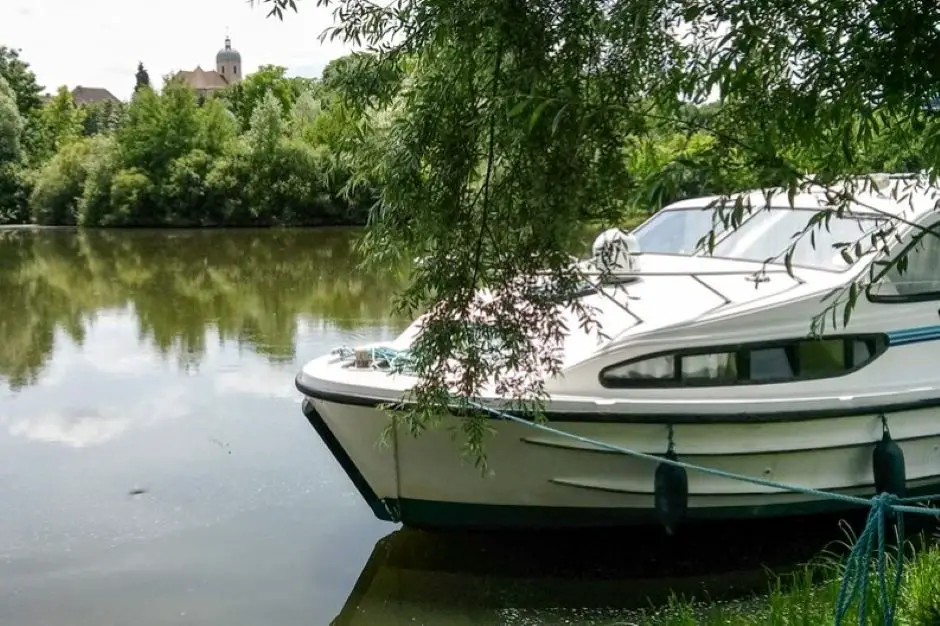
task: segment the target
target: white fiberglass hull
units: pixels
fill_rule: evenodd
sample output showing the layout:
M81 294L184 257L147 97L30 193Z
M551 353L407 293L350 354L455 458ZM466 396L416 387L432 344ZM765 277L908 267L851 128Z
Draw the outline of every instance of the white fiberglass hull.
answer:
M654 462L598 449L517 423L498 419L490 421L495 433L486 437L485 450L493 475L486 478L476 466L459 455L459 417L447 417L441 425L414 438L404 430L378 444L390 418L378 408L360 403L306 396L304 411L379 518L415 526L480 528L617 526L654 522ZM847 494L869 496L874 493L872 450L882 435L882 422L877 412L863 412L856 415L747 423L691 423L674 425L675 452L682 461L738 474ZM821 512L845 507L844 503L691 471L688 475L688 519L736 519ZM940 407L927 405L888 414L891 435L904 451L908 495L940 492ZM662 423L600 422L582 414L577 422L551 421L553 428L649 454L665 453L668 428Z

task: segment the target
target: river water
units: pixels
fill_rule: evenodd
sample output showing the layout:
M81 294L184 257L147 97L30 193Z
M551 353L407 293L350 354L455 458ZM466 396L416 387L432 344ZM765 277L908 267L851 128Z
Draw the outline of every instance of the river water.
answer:
M403 279L399 273L370 274L358 269L353 230L86 232L24 229L0 231L0 624L7 626L165 625L486 624L622 623L624 609L641 606L672 591L693 592L706 585L712 595L753 585L762 565L785 565L808 555L821 539L840 539L832 521L811 539L806 521L747 531L723 527L666 538L656 530L571 536L434 536L376 521L302 415L292 379L304 362L336 346L393 337L408 321L392 318L394 294Z

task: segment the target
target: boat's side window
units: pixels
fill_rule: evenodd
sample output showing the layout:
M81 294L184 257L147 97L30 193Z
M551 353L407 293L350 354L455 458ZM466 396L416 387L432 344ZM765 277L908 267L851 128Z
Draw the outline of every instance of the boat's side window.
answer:
M775 346L777 347L757 348L750 351L750 379L754 381L763 381L792 378L794 374L794 351L786 346Z
M721 353L697 354L682 356L679 360L679 378L684 382L709 381L726 381L729 385L737 379L737 360L735 352L723 352Z
M620 365L616 365L606 370L609 378L613 380L659 381L675 379L676 359L670 354L631 362Z
M925 231L919 234L909 247L905 249L900 260L895 262L874 279L868 289L868 298L874 302L903 302L940 299L940 229L935 223L930 232Z
M700 350L653 355L610 366L602 370L600 376L601 384L606 387L709 386L773 383L834 377L843 375L862 367L876 358L885 350L887 343L882 335L864 335L809 339L800 339Z

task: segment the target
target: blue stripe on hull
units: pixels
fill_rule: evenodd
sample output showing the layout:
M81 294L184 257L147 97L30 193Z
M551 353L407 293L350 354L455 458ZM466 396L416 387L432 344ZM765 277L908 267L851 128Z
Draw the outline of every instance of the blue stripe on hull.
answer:
M940 325L932 325L913 328L892 331L887 333L889 346L897 346L937 340L940 339Z

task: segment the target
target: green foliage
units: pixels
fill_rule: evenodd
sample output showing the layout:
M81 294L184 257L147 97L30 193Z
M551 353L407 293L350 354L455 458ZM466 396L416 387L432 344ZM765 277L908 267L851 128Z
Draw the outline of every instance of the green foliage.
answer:
M25 121L20 114L16 104L15 95L4 77L0 74L0 163L18 160L21 155L21 139L25 125Z
M124 226L308 225L362 223L365 219L365 209L344 194L344 183L350 177L349 163L330 151L348 148L341 137L355 130L341 125L344 117L331 117L330 109L308 86L299 101L290 95L290 109L284 110L283 90L270 89L253 107L249 127L240 134L237 118L227 107L225 98L210 98L201 105L193 91L171 80L159 95L147 85L140 86L127 107L106 104L76 108L64 88L41 112L47 140L57 149L45 163L24 179L19 169L17 181L36 180L35 189L16 187L5 194L16 199L18 209L4 213L5 219L28 220L24 208L27 195L33 220L39 223L113 227Z
M709 170L692 165L706 153L713 144L713 138L706 133L698 132L691 135L674 133L665 137L649 138L639 137L628 141L629 155L627 169L636 178L639 185L649 189L649 195L635 200L634 210L652 212L673 202L692 197L707 195L717 191L709 179Z
M85 115L85 111L76 106L70 92L65 86L61 86L54 97L47 102L43 107L40 114L40 119L43 136L43 150L48 152L48 157L79 138L83 134ZM45 151L41 157L46 158Z
M915 562L914 566L905 573L904 592L900 604L900 609L908 624L925 625L932 625L940 623L940 548L935 547L920 554Z
M111 213L111 194L112 184L120 163L119 151L115 139L111 139L102 145L102 150L94 156L86 166L86 177L78 208L77 223L81 226L94 226L106 224ZM34 207L34 211L39 211L41 207Z
M286 115L302 92L312 87L313 81L303 78L286 78L286 67L270 65L261 65L257 71L235 84L225 89L220 95L226 102L238 121L241 129L246 129L250 126L253 113L267 95L272 94L279 104L282 115Z
M102 221L101 226L123 226L137 224L148 225L153 216L153 208L156 201L153 183L145 172L135 167L118 170L111 181L110 197L111 205L111 211Z
M20 56L20 51L0 45L0 75L5 79L15 95L17 108L24 117L28 118L37 114L42 107L42 101L41 96L43 88L36 83L36 78L29 65Z
M272 92L268 92L252 112L249 129L245 137L252 159L257 165L261 166L273 156L275 148L283 135L286 124L282 118L281 104L277 98Z
M37 83L35 75L30 68L29 64L22 59L19 51L0 44L0 75L7 83L14 94L17 108L25 123L21 141L25 159L30 161L35 153L41 151L42 137L39 115L42 107L42 100L41 96L43 88Z
M40 224L75 225L78 220L79 206L80 200L83 195L89 167L100 158L102 153L111 149L111 141L109 137L100 136L73 141L65 145L40 171L36 178L30 201L34 221Z
M182 85L169 81L160 97L151 88L144 88L137 92L128 108L125 122L116 135L123 165L151 173L154 179L160 179L166 174L172 161L196 147L200 133L199 110L194 93Z
M29 221L28 197L30 193L31 185L29 172L21 162L9 161L0 163L0 224L19 224Z
M84 114L82 134L86 136L93 136L99 134L112 134L120 127L125 110L124 104L110 100L83 105Z
M167 207L168 213L164 219L167 224L199 224L202 216L209 210L208 204L212 191L207 182L213 167L214 156L202 149L195 148L172 162L161 192L161 202Z
M333 207L324 176L314 174L325 171L325 164L318 150L304 141L290 137L286 132L290 122L282 117L281 102L269 91L254 110L239 158L232 162L233 178L241 180L244 187L245 206L250 207L250 214L243 218L274 224L303 223L334 223L342 220Z
M716 604L673 596L664 606L630 615L631 623L653 626L718 625L744 626L818 625L831 624L844 564L835 554L824 554L787 576L775 576L765 594ZM933 545L915 554L911 553L905 567L903 591L898 599L896 623L914 626L928 626L936 623L940 613L939 581L940 547ZM883 623L883 613L877 583L877 567L872 561L869 576L869 583L864 601L868 607L866 623ZM845 619L843 623L858 623L857 616L853 610ZM889 559L885 570L893 576L894 560Z
M237 136L237 127L233 116L220 100L210 100L200 109L199 118L197 144L211 156L223 155Z
M26 126L26 122L18 110L14 92L2 74L0 74L0 224L20 222L25 216L26 198L29 189L26 171L22 163L23 154L22 141Z

